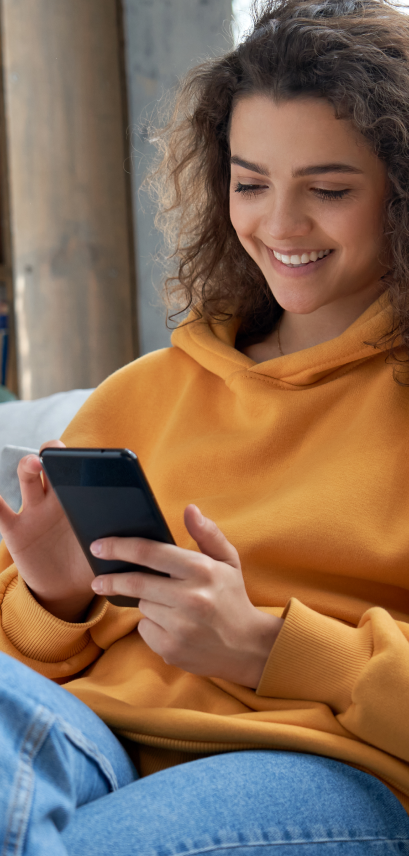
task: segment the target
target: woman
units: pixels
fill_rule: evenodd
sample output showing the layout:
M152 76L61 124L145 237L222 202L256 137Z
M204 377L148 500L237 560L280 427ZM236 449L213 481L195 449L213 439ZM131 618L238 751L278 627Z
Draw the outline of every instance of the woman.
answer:
M94 555L138 562L170 574L170 578L133 573L94 578L50 490L41 482L39 458L30 455L19 466L24 509L16 516L2 501L0 525L10 555L3 555L1 644L2 656L2 807L3 853L46 854L237 851L280 846L280 853L409 852L409 714L408 469L406 450L409 417L408 354L409 19L380 0L313 3L285 0L265 3L247 40L229 55L196 68L187 78L168 127L156 133L163 157L151 181L162 195L162 214L179 268L166 287L192 315L173 334L173 348L148 355L109 378L86 403L63 437L67 446L130 447L139 455L178 546L133 539L107 539L93 544ZM140 596L140 610L112 607L104 594Z

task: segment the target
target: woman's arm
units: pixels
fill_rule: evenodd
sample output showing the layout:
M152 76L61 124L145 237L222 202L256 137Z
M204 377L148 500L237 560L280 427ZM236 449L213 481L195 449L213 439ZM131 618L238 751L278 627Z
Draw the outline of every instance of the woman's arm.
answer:
M268 659L256 693L266 697L316 701L327 704L334 712L341 725L358 738L409 763L409 626L392 618L387 611L379 607L373 607L363 615L357 629L315 612L293 597L285 610L282 630Z
M23 501L21 513L15 514L0 497L0 528L15 566L3 573L3 592L1 598L2 622L0 648L35 667L36 661L56 665L47 671L48 677L64 677L90 665L101 652L92 640L91 628L103 618L107 603L95 597L95 593L130 591L140 597L144 617L139 625L141 636L165 661L197 674L219 677L256 688L273 643L281 627L281 619L261 612L252 605L246 593L237 552L213 522L203 518L196 506L189 506L185 513L185 524L202 553L139 539L105 539L103 550L107 552L171 573L172 579L137 573L115 575L95 579L55 495L41 475L41 464L38 456L32 455L21 460L18 469ZM138 624L139 612L132 625Z
M4 569L0 576L0 606L1 610L0 649L51 678L64 679L82 670L99 657L101 650L92 637L92 627L100 623L108 609L107 603L95 597L90 585L93 575L83 553L53 492L41 475L41 462L35 454L20 460L18 471L22 495L22 510L16 515L0 496L0 530L4 539L1 549L1 564ZM51 441L55 445L64 445L59 441Z
M202 518L195 506L189 506L185 513L186 526L202 551L202 555L170 545L157 544L140 539L106 539L98 543L101 557L136 561L172 574L172 580L136 573L98 577L91 586L100 593L141 596L140 609L145 616L138 627L148 645L168 662L197 674L223 678L250 687L257 687L257 694L269 698L314 701L328 705L345 729L359 739L409 762L409 626L398 625L386 610L376 607L365 612L358 627L353 627L312 610L294 598L289 603L281 619L260 613L247 598L237 553L211 521Z

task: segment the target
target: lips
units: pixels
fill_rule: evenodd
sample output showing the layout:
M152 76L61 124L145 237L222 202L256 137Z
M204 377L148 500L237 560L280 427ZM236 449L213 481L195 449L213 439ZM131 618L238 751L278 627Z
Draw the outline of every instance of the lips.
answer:
M284 262L276 257L277 254L289 258L296 256L301 258L305 252L299 248L297 253L295 250L281 253L265 245L273 270L282 277L291 279L309 277L320 270L322 266L328 264L328 259L332 257L333 251L329 249L326 255L324 250L320 259L319 255L321 251L308 250L308 262L300 262L300 264L292 264L290 260L288 263ZM315 258L315 253L317 257L315 262L310 258L312 254ZM304 254L307 255L307 250Z
M298 266L313 263L327 256L331 252L330 249L307 251L295 253L288 252L286 253L281 253L273 249L272 251L276 259L287 266Z

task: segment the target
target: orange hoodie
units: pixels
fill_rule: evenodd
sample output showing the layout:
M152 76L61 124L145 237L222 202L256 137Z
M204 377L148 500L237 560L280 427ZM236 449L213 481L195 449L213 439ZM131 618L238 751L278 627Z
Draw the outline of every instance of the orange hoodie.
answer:
M376 340L388 325L388 308L384 300L373 305L338 338L301 352L257 364L233 348L238 323L210 326L202 321L179 327L173 335L173 347L144 356L107 379L88 400L64 434L66 445L131 448L138 454L178 545L196 549L183 525L183 509L191 501L216 522L240 554L248 594L255 605L286 618L256 691L221 679L198 677L166 664L146 646L137 631L139 610L118 608L96 598L85 624L70 624L53 617L34 600L3 547L1 583L1 649L52 679L66 680L65 688L87 703L116 732L139 746L139 765L144 774L197 755L246 748L276 748L320 754L352 764L383 779L409 811L409 505L409 389L395 383L385 354L364 343Z

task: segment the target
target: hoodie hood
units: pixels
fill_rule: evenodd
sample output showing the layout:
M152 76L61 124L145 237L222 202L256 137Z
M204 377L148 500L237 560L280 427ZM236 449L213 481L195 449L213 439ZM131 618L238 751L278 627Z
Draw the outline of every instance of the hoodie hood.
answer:
M203 367L227 382L238 374L255 375L270 379L273 384L283 388L304 388L330 381L351 370L361 363L389 350L387 345L382 344L376 347L367 343L375 342L391 328L392 312L388 298L385 292L351 325L339 336L316 346L260 363L256 363L235 348L235 340L241 321L236 318L224 324L210 323L202 319L196 320L193 313L172 333L172 344L182 350Z

